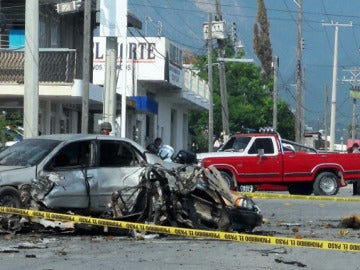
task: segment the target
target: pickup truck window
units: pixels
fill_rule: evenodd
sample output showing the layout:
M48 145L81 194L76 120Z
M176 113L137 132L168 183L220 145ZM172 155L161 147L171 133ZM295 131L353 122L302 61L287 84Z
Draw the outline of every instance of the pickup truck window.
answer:
M264 154L274 154L274 148L273 143L271 138L259 138L255 139L251 147L250 148L248 153L251 154L258 154L258 150L261 149L265 150L264 151Z
M238 137L234 136L229 139L218 151L226 151L231 152L229 151L238 152L242 152L247 146L251 139L251 137Z

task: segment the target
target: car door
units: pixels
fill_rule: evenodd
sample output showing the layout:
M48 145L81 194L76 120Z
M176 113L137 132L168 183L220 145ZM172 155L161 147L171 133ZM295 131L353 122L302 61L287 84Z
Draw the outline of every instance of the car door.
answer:
M51 208L81 209L86 209L91 207L91 193L96 183L96 170L94 167L93 155L94 151L94 144L90 139L85 141L79 141L68 143L58 151L45 167L44 173L49 175L49 179L54 183L53 187L43 200L46 205Z
M125 189L122 193L124 201L127 201L131 195L137 196L136 187L139 183L140 179L140 175L144 169L143 164L145 161L141 153L128 142L119 140L105 139L107 140L98 140L98 156L97 181L97 185L94 191L92 199L98 210L105 211L111 202L111 194L115 191L122 189Z
M255 137L252 141L250 146L244 156L239 159L240 161L237 165L239 169L240 178L245 178L249 182L254 182L258 183L265 182L277 182L281 181L282 167L282 160L280 155L274 138L272 137Z

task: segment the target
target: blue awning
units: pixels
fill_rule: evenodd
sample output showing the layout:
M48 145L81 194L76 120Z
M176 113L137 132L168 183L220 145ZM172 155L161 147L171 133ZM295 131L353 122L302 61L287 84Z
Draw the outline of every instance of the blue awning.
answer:
M136 110L140 112L156 114L158 114L158 102L151 98L147 96L131 96L130 99L134 100L136 103Z

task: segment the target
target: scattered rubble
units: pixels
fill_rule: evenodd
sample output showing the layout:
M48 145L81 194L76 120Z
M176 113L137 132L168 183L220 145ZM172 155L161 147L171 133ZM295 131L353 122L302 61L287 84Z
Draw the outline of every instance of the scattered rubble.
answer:
M345 228L360 229L360 214L351 214L353 215L348 215L343 217L339 225L340 228Z

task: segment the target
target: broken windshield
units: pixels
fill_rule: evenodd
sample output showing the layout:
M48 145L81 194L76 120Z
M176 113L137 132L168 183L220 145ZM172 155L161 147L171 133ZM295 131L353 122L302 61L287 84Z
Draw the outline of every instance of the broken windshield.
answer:
M0 153L0 165L7 166L32 166L38 164L50 151L54 149L56 145L57 145L62 141L43 139L26 139L6 149Z

